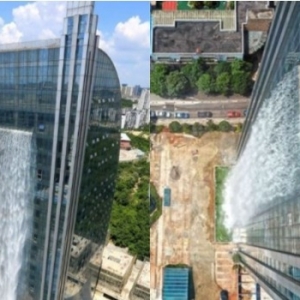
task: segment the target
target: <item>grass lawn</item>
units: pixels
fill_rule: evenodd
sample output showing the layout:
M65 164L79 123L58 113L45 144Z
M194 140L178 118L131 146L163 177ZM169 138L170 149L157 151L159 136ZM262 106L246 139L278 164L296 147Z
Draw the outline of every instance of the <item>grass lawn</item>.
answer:
M228 174L230 170L228 167L216 167L215 170L215 203L215 209L216 241L219 242L227 242L231 241L231 235L227 230L224 225L224 214L222 209L223 197L223 188L226 177Z

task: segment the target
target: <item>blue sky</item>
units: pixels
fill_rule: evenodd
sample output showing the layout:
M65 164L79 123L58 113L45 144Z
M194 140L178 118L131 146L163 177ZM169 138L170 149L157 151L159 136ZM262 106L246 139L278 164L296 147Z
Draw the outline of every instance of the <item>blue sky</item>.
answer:
M126 1L97 1L95 5L95 12L98 16L98 32L100 35L100 47L108 53L114 61L120 77L121 83L126 83L130 85L140 84L142 86L149 87L149 72L150 42L149 37L150 31L149 20L150 16L149 1L143 1L134 2ZM65 2L27 2L14 1L10 2L0 2L0 34L1 38L0 43L7 43L30 40L34 40L59 37L62 27L62 20L65 15Z

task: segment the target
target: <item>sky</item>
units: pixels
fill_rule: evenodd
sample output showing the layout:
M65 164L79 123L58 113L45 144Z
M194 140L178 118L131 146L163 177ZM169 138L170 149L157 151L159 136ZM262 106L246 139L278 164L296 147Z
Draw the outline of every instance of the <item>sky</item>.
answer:
M98 16L98 33L100 36L100 48L107 52L112 59L117 69L121 83L126 83L131 86L136 85L140 85L143 87L149 87L150 77L150 15L149 2L113 1L97 1L95 4L95 12ZM26 2L13 1L9 2L0 2L0 43L11 43L25 41L30 41L53 38L58 38L62 32L63 21L66 11L66 2L49 2L45 1L31 2Z

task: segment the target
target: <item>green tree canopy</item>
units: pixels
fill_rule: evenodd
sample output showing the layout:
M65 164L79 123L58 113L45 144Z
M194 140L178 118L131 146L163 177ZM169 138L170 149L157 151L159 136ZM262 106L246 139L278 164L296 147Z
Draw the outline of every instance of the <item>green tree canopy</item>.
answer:
M169 74L166 79L167 95L170 97L174 97L185 96L188 91L189 87L189 81L187 77L182 73L178 71L174 71Z
M211 120L208 120L207 124L206 122L206 129L209 131L214 131L218 130L218 126Z
M216 80L216 91L226 96L229 94L230 90L230 73L224 72L219 75Z
M181 124L177 121L174 121L169 124L169 128L170 132L177 133L182 132L182 128Z
M228 132L232 130L232 125L228 122L225 120L224 120L220 122L218 126L218 130L224 132Z
M200 122L195 122L192 126L192 134L195 136L201 136L205 131L205 126L199 123Z
M252 64L243 60L242 60L237 59L232 62L231 63L231 73L234 74L237 72L242 71L247 72L251 72L252 66Z
M151 93L153 93L162 96L166 95L167 92L166 87L166 78L169 73L169 68L167 65L163 64L154 64L154 66L150 74L150 87Z
M192 132L192 125L190 124L184 123L182 126L182 131L187 134L191 134Z
M198 89L206 93L207 94L214 92L214 84L215 84L213 79L211 75L207 73L201 76L197 82L197 85Z
M240 71L236 71L232 74L232 78L231 80L232 84L232 88L233 92L239 94L243 95L247 95L249 92L252 84L250 72Z
M214 72L217 76L221 74L226 72L227 73L231 73L231 66L229 62L223 61L218 62L217 64L214 68Z

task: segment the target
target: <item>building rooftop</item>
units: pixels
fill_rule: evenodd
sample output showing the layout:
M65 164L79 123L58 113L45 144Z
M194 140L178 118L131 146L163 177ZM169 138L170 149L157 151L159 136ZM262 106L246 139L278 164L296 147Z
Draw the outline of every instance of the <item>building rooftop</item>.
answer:
M145 262L143 266L142 270L136 283L137 284L148 289L150 289L150 262Z
M224 30L224 24L227 24L234 17L227 17L223 16L224 21L221 22L212 18L201 21L201 20L187 20L185 21L179 20L172 26L158 26L153 28L153 49L153 53L192 53L197 54L198 50L201 53L243 53L244 51L242 43L243 25L247 19L246 17L248 10L256 10L256 15L258 10L265 10L268 2L266 1L239 1L236 9L236 20L237 25L235 29L228 30Z
M79 257L81 254L86 248L88 246L91 244L91 241L89 240L74 234L71 248L71 256L74 257Z
M99 266L101 265L101 269L104 270L108 271L118 276L122 277L123 278L133 262L134 258L134 257L127 253L123 250L111 244L108 244L104 249L101 257L101 251L97 251L92 258L90 262L91 264Z
M15 50L13 51L27 50L34 49L53 48L59 48L60 46L60 39L48 39L46 40L30 41L14 43L4 44L0 44L0 52L10 51Z

